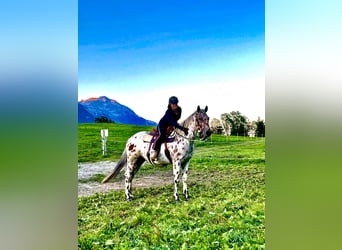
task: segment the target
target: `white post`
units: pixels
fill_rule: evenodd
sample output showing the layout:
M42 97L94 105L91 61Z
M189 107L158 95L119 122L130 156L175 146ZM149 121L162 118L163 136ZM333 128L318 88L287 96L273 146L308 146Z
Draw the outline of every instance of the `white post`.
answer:
M106 143L108 135L108 129L101 129L102 145L102 152L104 156L106 152Z

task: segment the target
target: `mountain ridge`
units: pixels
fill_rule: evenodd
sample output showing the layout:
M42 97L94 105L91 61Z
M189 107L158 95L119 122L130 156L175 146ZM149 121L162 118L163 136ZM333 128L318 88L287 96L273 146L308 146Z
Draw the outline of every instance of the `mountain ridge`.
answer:
M140 116L136 114L133 110L126 106L121 104L115 99L111 99L105 96L98 97L92 97L78 102L78 123L95 123L95 118L99 118L103 116L119 124L126 124L139 125L154 126L158 124L153 121L147 120Z

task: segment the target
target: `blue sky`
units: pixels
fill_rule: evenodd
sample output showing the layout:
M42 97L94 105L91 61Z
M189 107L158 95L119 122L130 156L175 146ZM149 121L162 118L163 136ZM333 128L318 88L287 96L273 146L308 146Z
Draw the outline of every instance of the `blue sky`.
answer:
M264 18L264 1L242 1L79 1L78 41L79 45L78 77L78 100L105 95L131 108L140 116L158 122L165 111L169 96L176 95L180 100L179 104L183 109L182 118L185 118L196 109L197 105L209 107L208 116L219 118L220 114L238 110L252 120L256 120L258 116L265 119L265 62L264 37L265 33Z

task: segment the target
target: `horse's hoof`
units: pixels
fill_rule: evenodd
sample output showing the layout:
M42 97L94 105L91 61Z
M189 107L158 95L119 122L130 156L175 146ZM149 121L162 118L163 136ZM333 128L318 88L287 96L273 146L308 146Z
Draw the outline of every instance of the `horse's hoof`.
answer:
M132 201L133 200L133 196L130 196L125 199L128 201Z
M188 192L186 191L183 193L184 195L185 200L190 200L190 196Z

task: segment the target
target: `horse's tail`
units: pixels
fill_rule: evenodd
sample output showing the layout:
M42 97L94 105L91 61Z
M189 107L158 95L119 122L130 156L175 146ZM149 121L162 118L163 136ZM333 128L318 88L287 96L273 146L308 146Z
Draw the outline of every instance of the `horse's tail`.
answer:
M127 158L126 149L122 154L120 159L118 163L116 165L112 172L103 179L101 183L106 183L111 179L117 176L123 167L126 165L127 161Z

